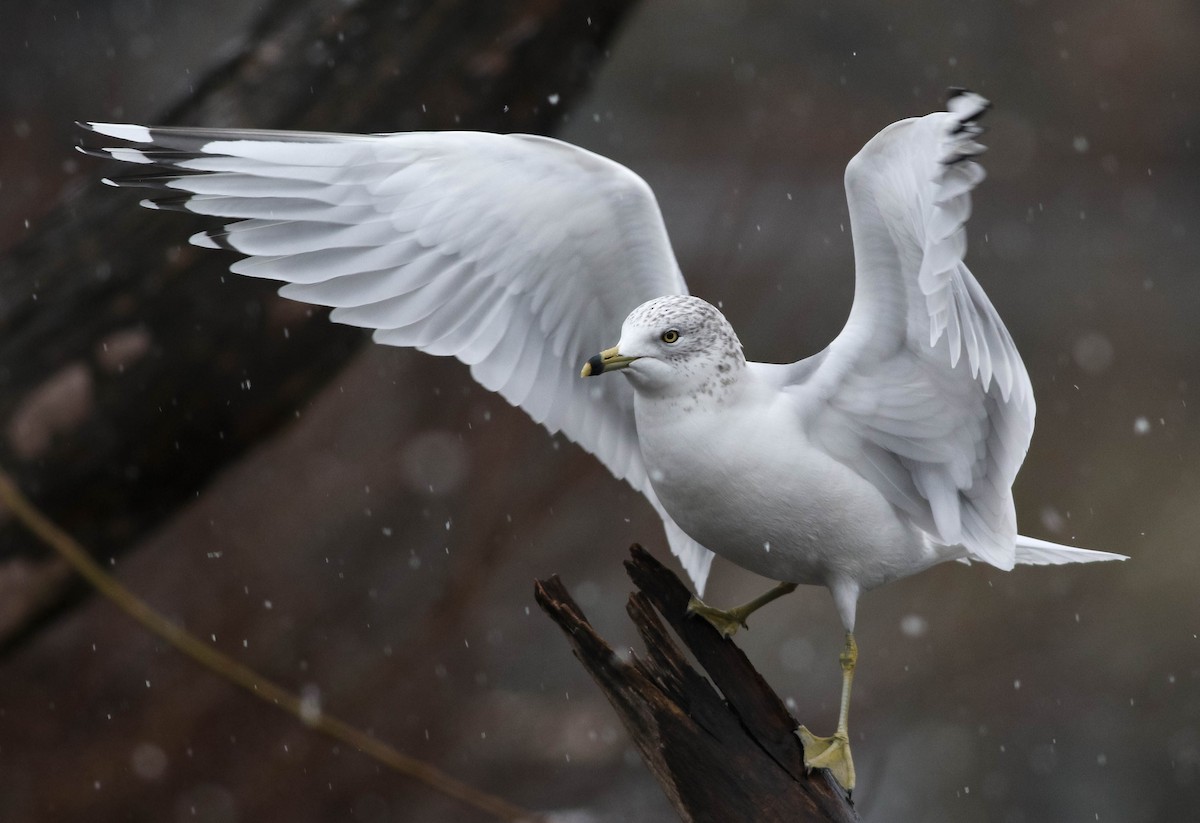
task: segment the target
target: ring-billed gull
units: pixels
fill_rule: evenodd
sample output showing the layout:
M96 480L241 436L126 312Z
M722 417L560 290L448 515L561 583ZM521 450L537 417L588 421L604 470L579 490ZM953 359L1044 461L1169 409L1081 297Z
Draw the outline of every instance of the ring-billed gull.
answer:
M855 297L846 327L822 353L787 365L748 362L734 331L717 308L688 294L651 190L638 176L615 162L557 140L536 136L457 132L356 135L85 124L86 129L136 145L87 151L158 169L104 181L162 190L142 204L237 220L191 238L194 244L244 253L233 272L284 281L281 296L333 307L332 320L373 329L375 341L459 358L479 382L586 449L647 497L662 518L670 546L702 596L714 552L780 584L742 607L722 612L694 599L691 609L731 635L752 611L803 583L828 586L846 631L841 709L835 735L821 739L800 728L808 767L829 767L848 790L855 784L846 723L857 649L853 634L857 601L861 592L948 560L983 561L999 568L1124 558L1018 536L1011 487L1033 433L1034 403L1027 373L1007 330L963 261L971 191L982 179L978 121L989 103L975 93L954 90L944 111L891 124L851 160L846 173L856 270ZM582 361L584 377L620 370L628 379L580 381L573 374ZM618 345L596 353L620 329Z

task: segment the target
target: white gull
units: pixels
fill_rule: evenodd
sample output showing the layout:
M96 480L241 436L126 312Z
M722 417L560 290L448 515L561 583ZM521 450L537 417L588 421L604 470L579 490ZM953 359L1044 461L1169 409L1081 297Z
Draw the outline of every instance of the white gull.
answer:
M466 132L360 135L84 124L89 130L136 145L90 151L156 169L106 181L161 190L142 204L237 220L191 239L196 245L231 249L249 256L231 267L235 273L284 281L282 296L333 307L332 320L373 329L375 341L459 358L474 377L554 432L562 432L643 493L662 518L670 546L702 595L714 552L781 584L749 604L722 612L695 600L691 608L729 635L757 608L804 583L829 587L846 632L842 702L836 734L822 739L801 728L807 765L830 768L848 790L855 782L846 724L857 649L852 632L860 593L951 559L1000 567L1123 559L1121 555L1068 547L1018 535L1011 487L1033 434L1034 402L1027 372L1006 328L964 262L971 192L982 179L978 120L989 104L975 93L955 90L945 111L895 123L879 133L852 159L845 174L857 271L855 297L846 327L822 353L787 365L748 362L732 328L718 309L687 292L651 190L635 173L605 158L551 138ZM584 376L621 370L628 379L579 381L573 371L585 359ZM595 353L620 328L617 346Z

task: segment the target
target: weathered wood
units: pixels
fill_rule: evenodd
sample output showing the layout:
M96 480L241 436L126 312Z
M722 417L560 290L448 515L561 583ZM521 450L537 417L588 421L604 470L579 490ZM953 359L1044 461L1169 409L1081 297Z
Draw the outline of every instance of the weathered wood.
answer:
M75 193L0 264L0 460L39 506L103 558L113 556L195 495L211 475L277 426L299 414L308 399L366 338L360 330L329 326L321 313L276 297L271 285L226 275L232 256L189 247L185 239L213 221L145 212L128 196L100 185L98 166L94 184ZM457 128L550 132L589 79L630 0L281 0L271 4L239 54L201 81L193 94L159 119L164 124L374 131ZM0 618L0 645L61 591L66 579L0 511L0 588L38 589L38 597L7 597Z
M804 821L855 821L859 819L847 797L825 769L807 775L801 745L794 731L798 724L740 650L704 621L686 615L689 591L676 576L636 544L625 566L638 591L631 594L627 609L645 644L648 656L623 662L591 626L558 577L535 582L536 601L566 633L575 654L608 697L651 770L682 819L698 823L738 821L797 823ZM709 676L711 683L691 666L666 629L664 618Z

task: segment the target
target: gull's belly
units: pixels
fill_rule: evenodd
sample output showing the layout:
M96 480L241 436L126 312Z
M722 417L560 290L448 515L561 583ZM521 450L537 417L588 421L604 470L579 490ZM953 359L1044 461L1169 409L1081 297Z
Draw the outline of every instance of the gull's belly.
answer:
M865 589L920 571L938 560L920 531L892 506L873 485L808 441L792 409L782 403L761 407L751 414L693 412L662 422L639 412L639 436L651 481L663 505L683 530L707 548L747 569L771 579L809 584L827 584L838 577L853 580Z

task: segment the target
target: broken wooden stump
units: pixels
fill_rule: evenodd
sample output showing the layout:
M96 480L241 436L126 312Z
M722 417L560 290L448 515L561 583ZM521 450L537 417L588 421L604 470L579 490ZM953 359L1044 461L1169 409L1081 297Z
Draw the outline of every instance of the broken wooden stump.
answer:
M678 578L637 544L625 566L638 590L630 595L627 610L645 644L648 656L622 661L591 626L558 577L535 582L536 601L565 632L577 657L608 697L650 769L683 821L753 821L757 823L860 820L846 794L824 769L807 775L794 718L736 645L703 620L688 617L686 610L690 592ZM701 674L690 663L664 625L664 618L707 674Z

